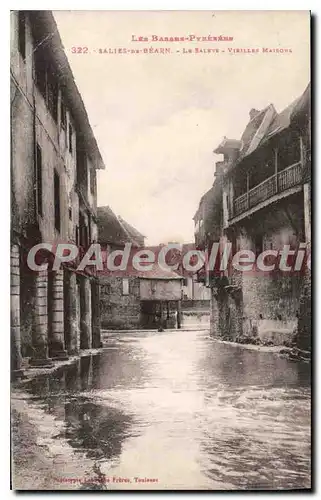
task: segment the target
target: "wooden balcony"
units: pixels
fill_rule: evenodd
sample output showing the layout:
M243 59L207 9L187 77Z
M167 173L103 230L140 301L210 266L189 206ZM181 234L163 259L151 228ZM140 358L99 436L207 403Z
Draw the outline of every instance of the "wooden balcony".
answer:
M234 200L233 209L233 214L231 219L241 215L262 203L266 202L276 195L301 184L302 180L302 163L298 162L275 174L253 188Z

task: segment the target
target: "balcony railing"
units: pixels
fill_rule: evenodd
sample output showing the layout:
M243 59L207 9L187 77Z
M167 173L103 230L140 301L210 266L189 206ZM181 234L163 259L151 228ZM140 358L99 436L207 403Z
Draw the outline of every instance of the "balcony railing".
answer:
M234 200L234 210L233 217L238 216L262 202L266 201L274 195L284 191L299 184L302 180L302 166L301 161L275 174L242 195Z

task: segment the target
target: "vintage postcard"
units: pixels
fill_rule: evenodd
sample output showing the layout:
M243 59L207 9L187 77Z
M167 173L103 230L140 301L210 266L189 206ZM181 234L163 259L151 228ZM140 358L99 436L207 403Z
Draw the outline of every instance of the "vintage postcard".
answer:
M11 487L15 490L283 491L311 489L311 140L310 11L11 11L10 107L11 121Z

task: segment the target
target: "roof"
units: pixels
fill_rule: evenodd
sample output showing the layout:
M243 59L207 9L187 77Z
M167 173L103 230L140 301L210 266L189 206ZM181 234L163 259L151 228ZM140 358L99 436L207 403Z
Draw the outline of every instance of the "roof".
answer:
M57 25L53 16L52 11L27 11L32 25L32 31L38 42L36 48L41 45L45 47L60 74L59 83L63 90L64 97L69 105L72 116L75 122L77 133L82 141L96 169L105 169L105 165L103 160L93 133L83 101L76 84L73 74L63 47L62 41L59 34Z
M228 149L232 149L239 150L241 145L241 142L237 140L231 139L226 138L228 137L224 137L222 141L219 145L213 152L217 154L225 153L224 152L224 150Z
M298 119L303 115L309 114L310 110L310 83L302 95L297 98L280 113L276 113L274 106L271 104L256 114L253 119L249 121L242 135L242 147L238 159L227 166L225 172L229 171L239 164L243 159L251 154L261 145L266 143L270 138L288 128L294 120Z
M100 243L109 243L123 246L127 243L133 242L130 237L122 225L117 217L109 206L106 206L97 208L98 232L98 238Z
M291 122L291 117L295 108L301 98L299 97L283 110L283 111L276 115L275 119L272 122L266 134L266 138L269 138L279 133L290 126Z
M264 140L265 141L269 140L270 138L288 128L295 119L301 116L310 112L310 83L309 83L302 95L297 98L285 108L285 109L275 116L274 120L271 123L265 135Z
M303 115L309 115L311 111L311 85L310 82L302 95L299 99L294 109L292 114L292 118L293 120Z
M272 121L276 115L276 112L273 105L271 104L256 115L247 125L242 135L241 139L242 143L242 147L240 153L240 157L244 157L252 153L259 145Z
M109 206L97 207L98 231L99 243L106 243L123 246L127 243L132 243L132 246L139 247L144 245L144 237L141 233L119 216L117 217Z
M132 240L136 242L138 246L143 246L144 244L144 239L147 237L142 234L135 228L127 222L120 216L118 216L118 219L129 236Z

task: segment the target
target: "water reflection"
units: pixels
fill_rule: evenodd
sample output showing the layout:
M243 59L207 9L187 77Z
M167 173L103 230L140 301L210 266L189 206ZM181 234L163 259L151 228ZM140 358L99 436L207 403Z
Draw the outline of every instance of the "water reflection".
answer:
M107 343L107 348L99 355L83 357L73 364L64 367L48 377L40 377L28 382L28 390L38 404L57 419L64 422L63 430L57 438L64 437L76 452L84 452L102 472L127 477L142 476L159 478L158 489L273 489L308 488L310 484L310 368L308 364L289 361L274 354L216 342L204 331L195 332L167 331L153 334L134 332L130 336L114 334ZM133 485L112 484L108 488L132 489Z
M114 407L110 407L104 402L100 402L98 397L94 402L90 395L95 383L99 387L101 378L105 374L101 369L103 359L99 356L86 356L81 358L74 363L61 368L51 375L39 377L29 382L27 389L48 413L65 422L64 431L59 435L64 437L73 448L86 451L87 456L96 460L104 459L108 460L120 454L123 441L126 437L133 417ZM90 392L86 396L86 391Z

